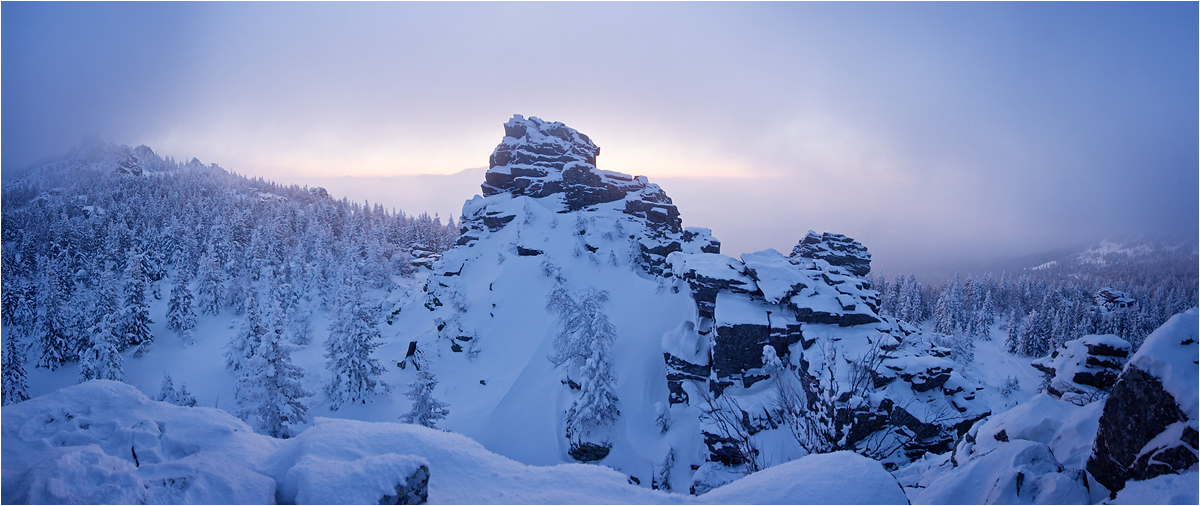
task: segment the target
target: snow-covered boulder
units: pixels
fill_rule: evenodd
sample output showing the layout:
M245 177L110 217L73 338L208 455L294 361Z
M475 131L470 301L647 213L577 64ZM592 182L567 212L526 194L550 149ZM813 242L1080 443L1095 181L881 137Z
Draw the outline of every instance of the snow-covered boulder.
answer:
M1085 476L1081 472L1065 469L1046 445L1026 440L1015 440L945 473L913 497L913 504L1084 504L1090 502Z
M1065 343L1048 357L1033 361L1032 366L1045 374L1047 383L1046 390L1049 394L1079 405L1085 405L1106 395L1115 384L1128 359L1131 347L1128 342L1114 335L1088 335Z
M854 453L845 451L811 455L752 474L699 496L700 501L716 503L767 504L908 504L908 500L898 482L877 462Z
M1150 335L1122 373L1105 403L1092 455L1087 462L1087 469L1097 480L1115 494L1126 486L1129 480L1145 480L1168 474L1190 474L1193 488L1196 484L1196 473L1198 438L1198 383L1198 311L1194 308L1174 316Z
M1101 405L1097 403L1081 407L1048 395L1038 395L1027 402L972 426L943 464L933 469L902 480L910 490L909 494L915 504L1079 504L1092 502L1083 468L1095 433Z
M223 411L211 408L188 408L150 400L133 387L123 383L95 380L3 408L2 429L3 503L78 503L133 504L138 503L267 504L275 501L275 480L259 471L261 461L277 449L280 441L256 434L251 427Z

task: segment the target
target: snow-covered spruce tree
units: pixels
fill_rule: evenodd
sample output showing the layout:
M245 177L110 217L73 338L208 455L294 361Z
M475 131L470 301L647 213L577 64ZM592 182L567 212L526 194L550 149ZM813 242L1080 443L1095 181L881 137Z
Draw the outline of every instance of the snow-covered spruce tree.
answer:
M100 324L105 317L111 317L115 321L120 318L122 307L121 295L120 291L121 287L112 269L111 261L106 261L104 270L98 275L96 290L92 303L91 312L91 321L93 326Z
M1019 354L1021 351L1021 343L1020 332L1021 324L1015 309L1010 312L1007 320L1006 327L1005 351L1012 354Z
M273 306L267 310L264 320L270 323L262 334L260 342L251 349L251 353L242 364L237 382L237 395L242 408L239 412L240 417L264 433L276 438L286 438L292 435L290 425L306 423L308 408L302 399L312 396L311 392L304 390L301 383L304 373L303 369L292 363L291 356L294 346L285 342L279 308Z
M418 351L414 358L417 371L413 382L409 384L409 390L405 393L406 397L412 401L412 406L409 412L399 418L405 422L434 428L437 421L445 418L449 412L447 404L433 397L433 393L437 384L437 380L422 352Z
M924 318L924 313L923 288L920 282L916 279L914 275L909 275L903 284L902 296L898 310L899 312L898 317L903 320L915 324L919 324Z
M971 334L984 340L991 340L990 330L996 319L996 308L993 300L992 293L989 289L984 296L981 306L972 319L972 325Z
M193 306L193 297L188 287L189 281L181 273L176 279L171 291L167 314L167 321L168 327L177 332L185 343L192 343L192 330L196 324L196 316Z
M1021 353L1028 357L1043 357L1050 351L1050 345L1052 326L1049 314L1043 311L1034 310L1029 315L1020 335Z
M217 262L217 258L211 243L206 252L200 259L197 274L197 303L202 314L215 315L219 314L223 305L224 281L224 275Z
M974 361L974 352L975 348L972 333L963 328L961 325L956 325L955 331L951 336L951 355L954 361L962 365L967 365Z
M27 381L27 373L24 365L25 357L20 346L17 342L16 333L4 332L4 343L2 373L2 405L7 405L25 401L29 399Z
M154 336L149 329L149 324L153 323L149 315L149 308L146 298L147 279L142 270L142 264L139 256L131 249L126 264L123 289L124 301L119 329L124 347L129 346L136 347L134 356L138 357L145 353L153 341Z
M36 304L37 315L33 332L40 346L41 352L36 365L53 371L73 357L72 343L73 339L66 316L67 310L57 273L55 272L56 264L43 258L38 261L38 266L44 266L38 284Z
M618 400L615 391L616 377L611 364L608 361L606 347L597 346L580 372L580 395L572 404L566 413L567 438L578 440L591 435L592 429L609 426L615 422L619 412L616 406Z
M617 378L607 357L616 337L615 326L610 323L602 307L608 299L607 292L593 288L585 289L574 297L560 286L552 292L547 303L547 309L559 316L560 331L555 340L551 362L558 366L566 366L569 374L576 371L579 375L580 395L566 412L566 437L572 441L572 455L578 460L597 460L606 455L610 445L601 429L611 425L619 414L615 392ZM584 439L599 439L599 444L589 442Z
M933 315L933 331L951 336L955 331L955 326L962 323L963 301L963 293L961 284L957 275L944 287L938 298Z
M228 308L236 315L240 315L244 313L246 309L246 301L250 296L252 281L252 277L243 271L241 275L237 275L231 276L230 282L226 288L225 300Z
M267 333L271 331L266 324L260 312L256 292L251 291L250 296L246 302L246 313L241 327L238 333L234 335L226 347L225 357L227 367L236 374L240 373L255 352Z
M174 387L172 376L168 373L164 373L164 377L161 385L159 394L155 398L155 400L169 403L180 406L192 407L196 406L197 402L196 398L189 393L186 387L186 384L182 384L178 390Z
M378 315L364 299L360 280L356 278L345 283L339 293L334 311L334 317L329 329L330 333L325 345L326 367L333 376L325 388L331 402L330 409L335 410L348 401L365 403L368 398L387 390L388 386L378 379L385 370L378 361L370 356L379 345L378 341L381 337L378 327Z
M118 381L124 381L123 360L119 347L120 338L115 331L112 315L105 315L100 322L91 330L90 345L81 355L79 373L81 382L93 379L100 379Z

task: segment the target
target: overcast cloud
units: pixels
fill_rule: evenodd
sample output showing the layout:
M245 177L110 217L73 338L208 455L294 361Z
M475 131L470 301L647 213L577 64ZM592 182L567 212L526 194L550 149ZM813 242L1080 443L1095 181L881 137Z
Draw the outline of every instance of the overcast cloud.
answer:
M1194 238L1198 227L1198 4L886 3L699 3L481 3L307 3L37 4L5 2L3 8L3 165L7 171L64 151L88 134L116 143L149 145L162 155L199 158L242 173L295 182L308 177L449 174L483 165L502 134L501 124L515 113L563 122L591 136L602 148L600 168L651 176L674 197L688 226L710 226L729 255L771 247L785 251L807 230L843 232L864 242L887 273L1037 252L1098 239L1147 234ZM479 188L473 184L434 209L454 208ZM402 186L390 204L412 212Z

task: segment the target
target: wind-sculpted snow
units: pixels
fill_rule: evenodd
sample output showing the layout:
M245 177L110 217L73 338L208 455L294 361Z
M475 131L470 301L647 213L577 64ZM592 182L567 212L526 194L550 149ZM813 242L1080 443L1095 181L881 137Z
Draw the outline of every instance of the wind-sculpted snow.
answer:
M528 466L490 452L465 436L407 424L321 419L293 439L279 440L254 433L247 425L218 409L180 407L150 400L128 385L97 379L3 409L3 503L156 504L357 504L430 502L436 504L548 504L809 503L874 504L906 502L894 479L873 461L850 454L815 456L772 470L758 478L738 481L698 498L649 490L630 483L628 476L602 466L567 464L546 467ZM781 485L763 486L764 480Z

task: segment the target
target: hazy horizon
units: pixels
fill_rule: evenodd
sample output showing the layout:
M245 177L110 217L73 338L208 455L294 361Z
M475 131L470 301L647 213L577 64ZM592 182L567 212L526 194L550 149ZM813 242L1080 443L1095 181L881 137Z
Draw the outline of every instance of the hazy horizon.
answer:
M133 146L144 143L163 155L213 162L242 174L302 185L325 178L457 173L483 164L504 133L500 125L515 113L561 122L588 135L602 148L598 168L648 176L678 203L686 226L710 227L732 255L771 247L785 252L809 229L842 233L860 240L874 253L876 269L891 274L1020 257L1112 238L1143 236L1194 239L1200 227L1197 4L1177 4L539 3L263 4L191 3L4 3L3 8L3 163L8 172L65 151L86 135ZM421 177L415 188L362 187L361 196L408 212L455 213L482 181Z

